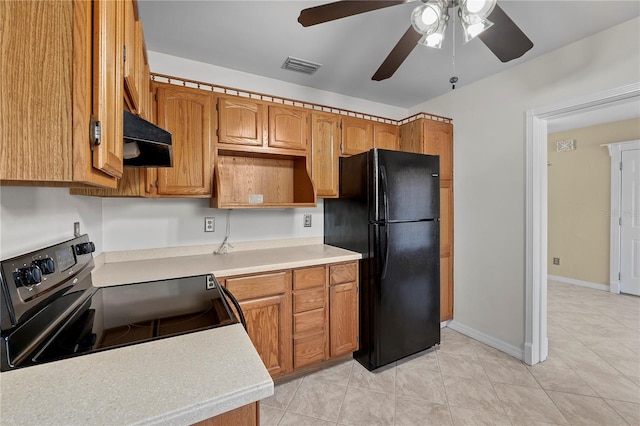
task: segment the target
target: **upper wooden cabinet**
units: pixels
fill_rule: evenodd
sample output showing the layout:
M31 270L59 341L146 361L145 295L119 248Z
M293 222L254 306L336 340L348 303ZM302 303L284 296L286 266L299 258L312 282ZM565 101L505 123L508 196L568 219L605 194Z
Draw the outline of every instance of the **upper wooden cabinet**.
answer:
M353 117L342 117L342 138L341 153L344 155L353 155L370 150L373 146L373 122L361 118Z
M211 158L212 144L214 129L212 117L213 99L213 94L201 90L167 84L157 84L157 117L158 125L172 133L173 167L157 169L157 195L169 195L199 197L210 197L212 193L212 182L213 164Z
M340 116L335 114L319 112L311 112L311 146L312 178L315 185L316 192L319 197L331 198L338 196L338 190L339 178L338 167L340 139L341 134L340 129Z
M273 105L268 105L269 128L268 137L268 147L302 150L307 150L308 146L309 132L309 112L301 108Z
M94 2L94 78L94 86L98 93L94 93L93 115L101 124L101 142L93 147L93 162L95 167L114 177L121 177L123 172L123 73L123 23L124 3L105 0Z
M440 180L453 181L453 124L424 119L418 119L400 126L399 141L399 149L402 151L413 152L440 156Z
M215 189L210 205L216 208L255 208L310 207L316 205L316 196L312 180L309 175L310 166L309 151L309 113L306 109L227 95L219 95L217 103L218 115L217 143L215 145L215 166L214 171Z
M123 71L125 95L125 101L130 111L136 114L139 113L139 107L140 105L138 81L136 73L137 49L137 43L141 42L138 37L136 28L137 18L137 7L134 0L124 0L124 45L123 56L124 64Z
M224 96L219 96L217 105L218 111L218 144L245 145L262 147L266 138L266 130L267 110L262 102L252 100L238 97Z
M453 128L452 124L448 123L439 122L431 120L424 120L424 154L438 155L440 158L440 180L453 181Z
M375 122L373 126L373 140L374 148L377 148L391 150L398 150L398 126L391 124L385 123Z
M114 176L122 175L122 3L106 1L83 2L19 1L0 3L0 15L3 22L0 65L1 87L0 105L2 120L0 127L0 144L2 148L0 159L0 180L5 184L19 181L37 184L44 182L71 186L78 182L114 188L117 182ZM90 138L91 115L102 124L101 142L93 152Z

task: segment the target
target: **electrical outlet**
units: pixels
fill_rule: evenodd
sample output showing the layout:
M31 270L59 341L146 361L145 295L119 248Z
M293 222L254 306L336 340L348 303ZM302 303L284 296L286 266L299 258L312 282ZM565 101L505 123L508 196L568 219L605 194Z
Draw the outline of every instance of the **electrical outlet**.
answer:
M556 257L554 257L553 260L553 264L556 265L560 265L560 259Z
M214 232L215 230L215 218L213 217L205 217L204 220L204 231L207 232Z
M312 215L310 214L305 214L304 217L304 227L311 227L312 225Z

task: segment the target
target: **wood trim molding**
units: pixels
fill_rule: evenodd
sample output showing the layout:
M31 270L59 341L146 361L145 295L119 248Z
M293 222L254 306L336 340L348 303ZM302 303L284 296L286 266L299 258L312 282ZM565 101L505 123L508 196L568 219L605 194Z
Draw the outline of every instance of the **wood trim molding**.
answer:
M153 81L210 91L220 94L224 94L271 102L284 105L300 107L316 111L328 112L351 117L361 118L373 121L390 124L398 126L413 121L423 118L446 123L452 123L453 119L424 112L421 112L401 120L397 120L330 106L308 102L240 89L178 77L155 73L151 73L151 79Z

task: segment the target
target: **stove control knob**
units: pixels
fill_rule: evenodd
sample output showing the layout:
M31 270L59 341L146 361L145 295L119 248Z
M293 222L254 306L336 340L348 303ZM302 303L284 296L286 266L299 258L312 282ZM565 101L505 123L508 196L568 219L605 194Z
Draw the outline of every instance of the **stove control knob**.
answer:
M24 268L21 268L14 272L14 279L18 285L21 285L26 287L30 287L37 284L41 283L42 277L41 270L36 266L29 266Z
M34 260L32 264L40 269L43 275L47 275L52 273L55 272L55 264L52 258L45 258L43 259L38 259Z
M88 242L84 243L80 243L75 245L75 251L76 255L82 255L91 253L95 251L95 246L93 242Z

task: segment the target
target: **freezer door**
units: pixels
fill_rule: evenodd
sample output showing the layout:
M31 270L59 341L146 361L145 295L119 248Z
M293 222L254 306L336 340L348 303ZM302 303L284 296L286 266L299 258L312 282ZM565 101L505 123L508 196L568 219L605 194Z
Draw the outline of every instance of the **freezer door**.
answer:
M426 349L440 342L439 221L391 223L379 225L379 239L378 244L380 256L376 280L376 291L374 295L372 314L375 325L373 327L374 353L372 357L372 365L381 366Z
M370 169L373 181L371 198L372 202L371 222L379 222L410 221L439 218L439 157L435 156L403 152L375 149L370 152L372 159L373 165Z

